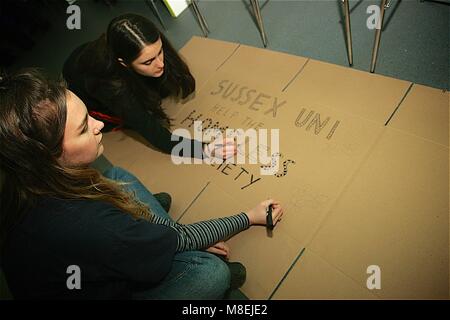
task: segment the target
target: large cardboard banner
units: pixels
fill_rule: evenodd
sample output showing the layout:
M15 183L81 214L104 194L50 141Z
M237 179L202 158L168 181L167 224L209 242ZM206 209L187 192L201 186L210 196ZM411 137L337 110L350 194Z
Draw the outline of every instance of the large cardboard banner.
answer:
M194 37L181 51L197 80L197 92L186 101L165 101L165 109L174 120L173 129L184 129L184 133L198 139L209 129L216 129L225 134L231 129L266 131L266 138L260 135L254 145L248 136L238 150L239 157L234 162L192 164L189 158L181 165L173 164L169 155L164 155L148 147L144 142L121 133L105 134L105 154L111 161L132 171L152 190L171 192L174 206L170 214L181 222L186 223L244 212L268 197L279 199L284 205L286 214L270 235L264 227L254 227L228 240L232 250L231 260L241 261L247 266L248 278L242 290L251 298L266 299L339 298L447 298L449 291L449 242L448 93L403 81L291 55L225 42ZM375 276L367 273L374 265L381 274L381 288L369 286ZM270 140L272 132L277 132L279 139ZM194 124L201 120L201 128Z

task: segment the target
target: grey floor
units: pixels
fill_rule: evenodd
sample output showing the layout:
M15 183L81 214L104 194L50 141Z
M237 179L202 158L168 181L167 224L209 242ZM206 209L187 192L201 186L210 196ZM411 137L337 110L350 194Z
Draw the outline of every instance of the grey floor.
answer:
M420 0L394 0L386 13L376 73L438 88L449 89L449 37L450 27L449 18L450 6L432 2L420 2ZM263 19L268 38L268 49L311 58L346 66L348 65L343 27L340 0L293 1L279 0L260 0ZM135 12L146 16L159 25L157 18L143 0L118 0L114 6L110 7L101 2L90 0L79 0L75 3L81 7L81 30L68 30L65 25L65 20L68 16L55 16L52 28L30 52L17 62L14 67L29 66L40 66L55 74L59 73L66 57L77 45L96 38L105 30L108 23L113 17L126 12ZM256 24L249 11L249 0L229 0L225 1L199 0L199 6L209 25L210 31L209 38L236 42L257 47L263 47ZM369 14L365 12L370 4L377 4L381 1L355 0L350 2L354 58L353 68L368 71L374 39L374 30L369 30L366 25ZM192 10L188 8L177 18L172 18L161 0L157 0L157 5L167 27L166 35L177 49L181 48L193 35L202 36L201 30Z

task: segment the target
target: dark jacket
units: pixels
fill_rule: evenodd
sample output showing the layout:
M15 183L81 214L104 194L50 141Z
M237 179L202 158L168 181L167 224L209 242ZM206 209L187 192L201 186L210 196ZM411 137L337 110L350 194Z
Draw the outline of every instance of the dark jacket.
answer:
M176 250L177 240L176 232L169 227L148 222L144 220L136 220L128 214L105 202L85 200L65 200L50 198L42 198L34 208L27 213L8 235L3 247L1 259L4 273L13 296L17 299L131 299L132 292L152 287L163 279L170 270ZM73 265L79 267L81 272L81 289L68 289L67 280L74 272L67 273L68 267Z

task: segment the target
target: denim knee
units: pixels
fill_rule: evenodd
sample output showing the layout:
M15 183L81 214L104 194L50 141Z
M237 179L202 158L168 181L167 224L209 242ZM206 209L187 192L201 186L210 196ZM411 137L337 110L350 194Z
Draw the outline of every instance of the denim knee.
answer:
M188 251L175 254L173 265L171 270L164 280L156 286L150 289L134 293L134 299L160 299L183 300L206 300L223 299L225 292L229 289L231 278L230 271L225 262L216 256L207 252L201 251Z
M202 293L202 299L222 299L225 293L230 287L231 278L230 269L223 260L216 256L207 252L203 252L203 254L198 256L199 260L201 262L198 266L198 274L203 275L202 279L198 279L199 283Z

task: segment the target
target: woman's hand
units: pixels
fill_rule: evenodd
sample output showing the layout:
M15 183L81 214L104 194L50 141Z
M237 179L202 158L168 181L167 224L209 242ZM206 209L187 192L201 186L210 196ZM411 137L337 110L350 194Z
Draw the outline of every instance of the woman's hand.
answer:
M228 246L225 242L221 241L206 249L206 251L211 253L224 256L226 258L228 258L230 253L230 250Z
M236 141L232 138L224 138L222 139L216 139L212 142L205 146L205 153L209 158L213 157L225 160L232 157L237 154L237 150Z
M269 199L262 202L246 213L249 219L251 225L266 225L266 218L268 206L272 203L272 217L273 225L275 226L281 218L283 214L283 210L279 201L273 199Z

